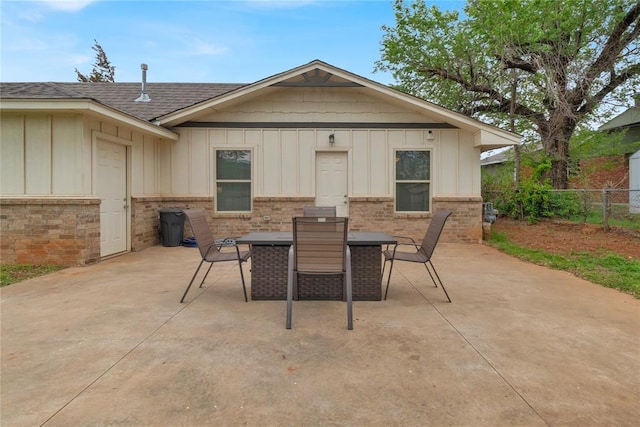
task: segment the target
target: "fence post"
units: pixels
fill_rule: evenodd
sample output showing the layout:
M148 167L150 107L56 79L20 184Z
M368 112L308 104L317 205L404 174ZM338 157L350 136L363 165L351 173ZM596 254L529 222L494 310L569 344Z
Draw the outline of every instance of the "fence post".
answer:
M602 198L603 220L603 228L605 232L609 232L609 226L608 221L610 212L609 203L609 192L608 187L604 187L602 191Z

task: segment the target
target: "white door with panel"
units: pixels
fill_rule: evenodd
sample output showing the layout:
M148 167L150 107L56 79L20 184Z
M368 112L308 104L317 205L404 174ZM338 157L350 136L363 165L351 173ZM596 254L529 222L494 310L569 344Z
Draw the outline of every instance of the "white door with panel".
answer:
M315 206L336 206L336 212L337 216L348 216L349 207L348 204L348 185L347 152L316 152L316 195Z
M127 185L127 147L123 145L105 141L98 141L97 146L97 194L101 201L100 208L100 251L102 257L126 251L127 247L128 208Z

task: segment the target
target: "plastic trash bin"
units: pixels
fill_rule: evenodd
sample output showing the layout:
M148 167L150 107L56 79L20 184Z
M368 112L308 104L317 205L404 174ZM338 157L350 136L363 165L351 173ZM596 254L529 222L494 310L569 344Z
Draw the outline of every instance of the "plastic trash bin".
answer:
M168 247L179 246L183 240L184 224L185 216L183 210L178 208L159 208L160 222L160 230L162 238L162 242L163 246Z

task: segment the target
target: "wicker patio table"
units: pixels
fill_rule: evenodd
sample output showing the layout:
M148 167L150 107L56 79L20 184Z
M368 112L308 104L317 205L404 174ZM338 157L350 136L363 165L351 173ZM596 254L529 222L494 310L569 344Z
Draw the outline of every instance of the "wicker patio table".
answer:
M292 244L292 232L253 232L236 239L236 244L249 244L251 248L251 299L256 300L285 300L287 291L287 268L289 248ZM351 252L352 268L353 300L365 300L376 301L381 300L381 269L382 265L381 246L396 243L394 238L382 232L370 231L350 231L348 235L348 243ZM298 298L306 300L340 300L344 299L342 280L341 276L301 276L299 282Z

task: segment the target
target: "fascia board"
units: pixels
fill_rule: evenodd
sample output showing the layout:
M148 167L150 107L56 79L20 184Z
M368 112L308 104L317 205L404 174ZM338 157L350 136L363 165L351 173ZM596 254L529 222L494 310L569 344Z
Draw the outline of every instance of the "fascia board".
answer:
M145 132L151 133L159 137L172 140L178 140L180 135L167 129L153 124L118 111L105 106L92 100L84 99L72 100L74 99L59 99L13 100L3 99L0 103L0 110L5 111L48 111L78 113L89 113L104 117L127 125Z

